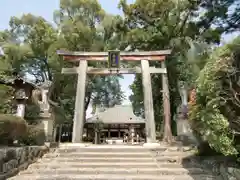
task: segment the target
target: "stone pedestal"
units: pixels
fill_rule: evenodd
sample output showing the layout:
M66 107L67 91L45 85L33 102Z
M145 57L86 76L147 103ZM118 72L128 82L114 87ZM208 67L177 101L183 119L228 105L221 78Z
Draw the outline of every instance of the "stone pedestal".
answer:
M19 104L17 104L17 109L16 116L23 118L24 118L25 114L25 104L23 103Z
M49 142L53 140L53 120L51 119L43 119L42 122L46 137L46 141Z
M53 133L53 119L51 119L50 106L49 102L48 101L48 97L49 89L52 83L51 81L47 81L43 83L40 88L41 100L38 101L39 106L41 110L40 117L41 115L42 120L41 124L43 125L43 128L45 132L46 138L46 142L52 142L54 140Z
M59 148L78 148L87 147L90 145L86 143L62 143L64 144L59 144Z
M177 122L177 140L181 141L182 143L187 145L188 144L193 144L197 143L196 139L193 134L190 126L187 119L178 119Z
M144 148L151 149L155 149L160 147L162 146L158 143L144 143L143 146Z

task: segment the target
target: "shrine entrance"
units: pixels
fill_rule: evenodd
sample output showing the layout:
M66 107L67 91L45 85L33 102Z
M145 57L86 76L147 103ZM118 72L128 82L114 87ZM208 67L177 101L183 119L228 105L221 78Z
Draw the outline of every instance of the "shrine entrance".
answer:
M167 70L165 64L166 56L172 52L169 50L158 51L136 52L122 52L118 51L100 52L68 52L60 50L57 53L58 55L63 56L64 60L75 63L78 62L78 67L68 68L62 68L62 74L78 74L76 95L74 116L72 138L72 143L82 143L83 141L84 124L85 116L84 108L85 98L86 82L87 74L107 75L122 74L131 74L142 73L142 81L144 96L145 127L146 135L146 139L147 143L156 143L156 130L154 117L153 100L152 94L151 75L156 73L161 74L162 78L162 91L160 90L158 91L163 93L163 98L164 116L165 126L168 126L170 121L170 112L169 91L167 75ZM108 61L108 68L96 68L88 66L88 61ZM121 68L120 63L123 61L138 61L141 63L140 67L137 66L133 68ZM149 61L161 61L161 68L151 67L149 65ZM171 127L167 127L168 130Z

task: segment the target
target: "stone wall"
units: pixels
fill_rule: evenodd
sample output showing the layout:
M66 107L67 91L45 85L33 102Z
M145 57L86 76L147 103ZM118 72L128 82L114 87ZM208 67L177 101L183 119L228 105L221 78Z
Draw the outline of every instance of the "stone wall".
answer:
M240 180L240 167L235 167L237 166L233 167L227 167L223 165L220 167L220 172L222 176L223 180Z
M49 148L46 146L28 146L24 147L4 147L0 148L0 180L4 180L8 178L9 177L16 175L19 171L26 169L29 165L35 162L39 158L49 151Z
M214 157L199 157L196 159L199 164L201 164L202 167L209 169L211 169L213 173L218 174L221 178L221 180L240 180L240 165L235 162L236 159L232 157L232 158L220 156L216 156Z

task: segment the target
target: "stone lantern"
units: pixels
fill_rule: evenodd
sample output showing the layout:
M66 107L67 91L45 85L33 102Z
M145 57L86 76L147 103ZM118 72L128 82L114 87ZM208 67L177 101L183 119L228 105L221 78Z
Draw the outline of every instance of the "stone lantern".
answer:
M17 110L16 115L19 117L24 118L25 114L25 109L27 101L30 99L32 90L35 89L35 85L34 84L27 81L20 77L16 77L12 82L12 86L15 90L14 97L13 97L17 105Z
M51 117L50 109L50 105L48 101L48 96L49 90L52 84L52 82L51 81L47 81L43 83L42 83L39 87L41 99L38 103L40 107L41 112L40 116L42 117L42 123L44 127L44 129L46 136L46 140L48 141L52 141L53 135L53 119Z
M32 102L39 106L40 110L40 117L39 121L43 126L46 136L46 140L51 142L52 138L53 128L53 120L51 119L50 106L48 102L48 92L51 85L51 81L47 81L40 84L36 84L25 79L19 76L15 73L14 72L15 78L8 81L4 83L6 84L13 87L15 91L13 98L14 99L17 106L17 109L16 116L23 118L24 118L26 105L27 103Z
M181 102L182 102L177 109L177 136L178 134L177 139L181 141L186 145L190 143L195 143L196 141L196 140L192 132L192 130L188 121L188 90L187 86L185 82L179 82L178 87L179 93L181 97Z

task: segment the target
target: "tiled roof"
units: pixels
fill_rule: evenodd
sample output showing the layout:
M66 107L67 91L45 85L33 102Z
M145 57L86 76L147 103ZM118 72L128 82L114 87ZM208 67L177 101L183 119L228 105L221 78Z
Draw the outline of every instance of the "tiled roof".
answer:
M118 105L111 108L106 109L104 112L100 112L92 117L87 119L86 122L87 123L93 123L99 120L107 124L114 124L135 123L133 124L141 123L145 123L145 120L140 117L135 116L131 105Z

